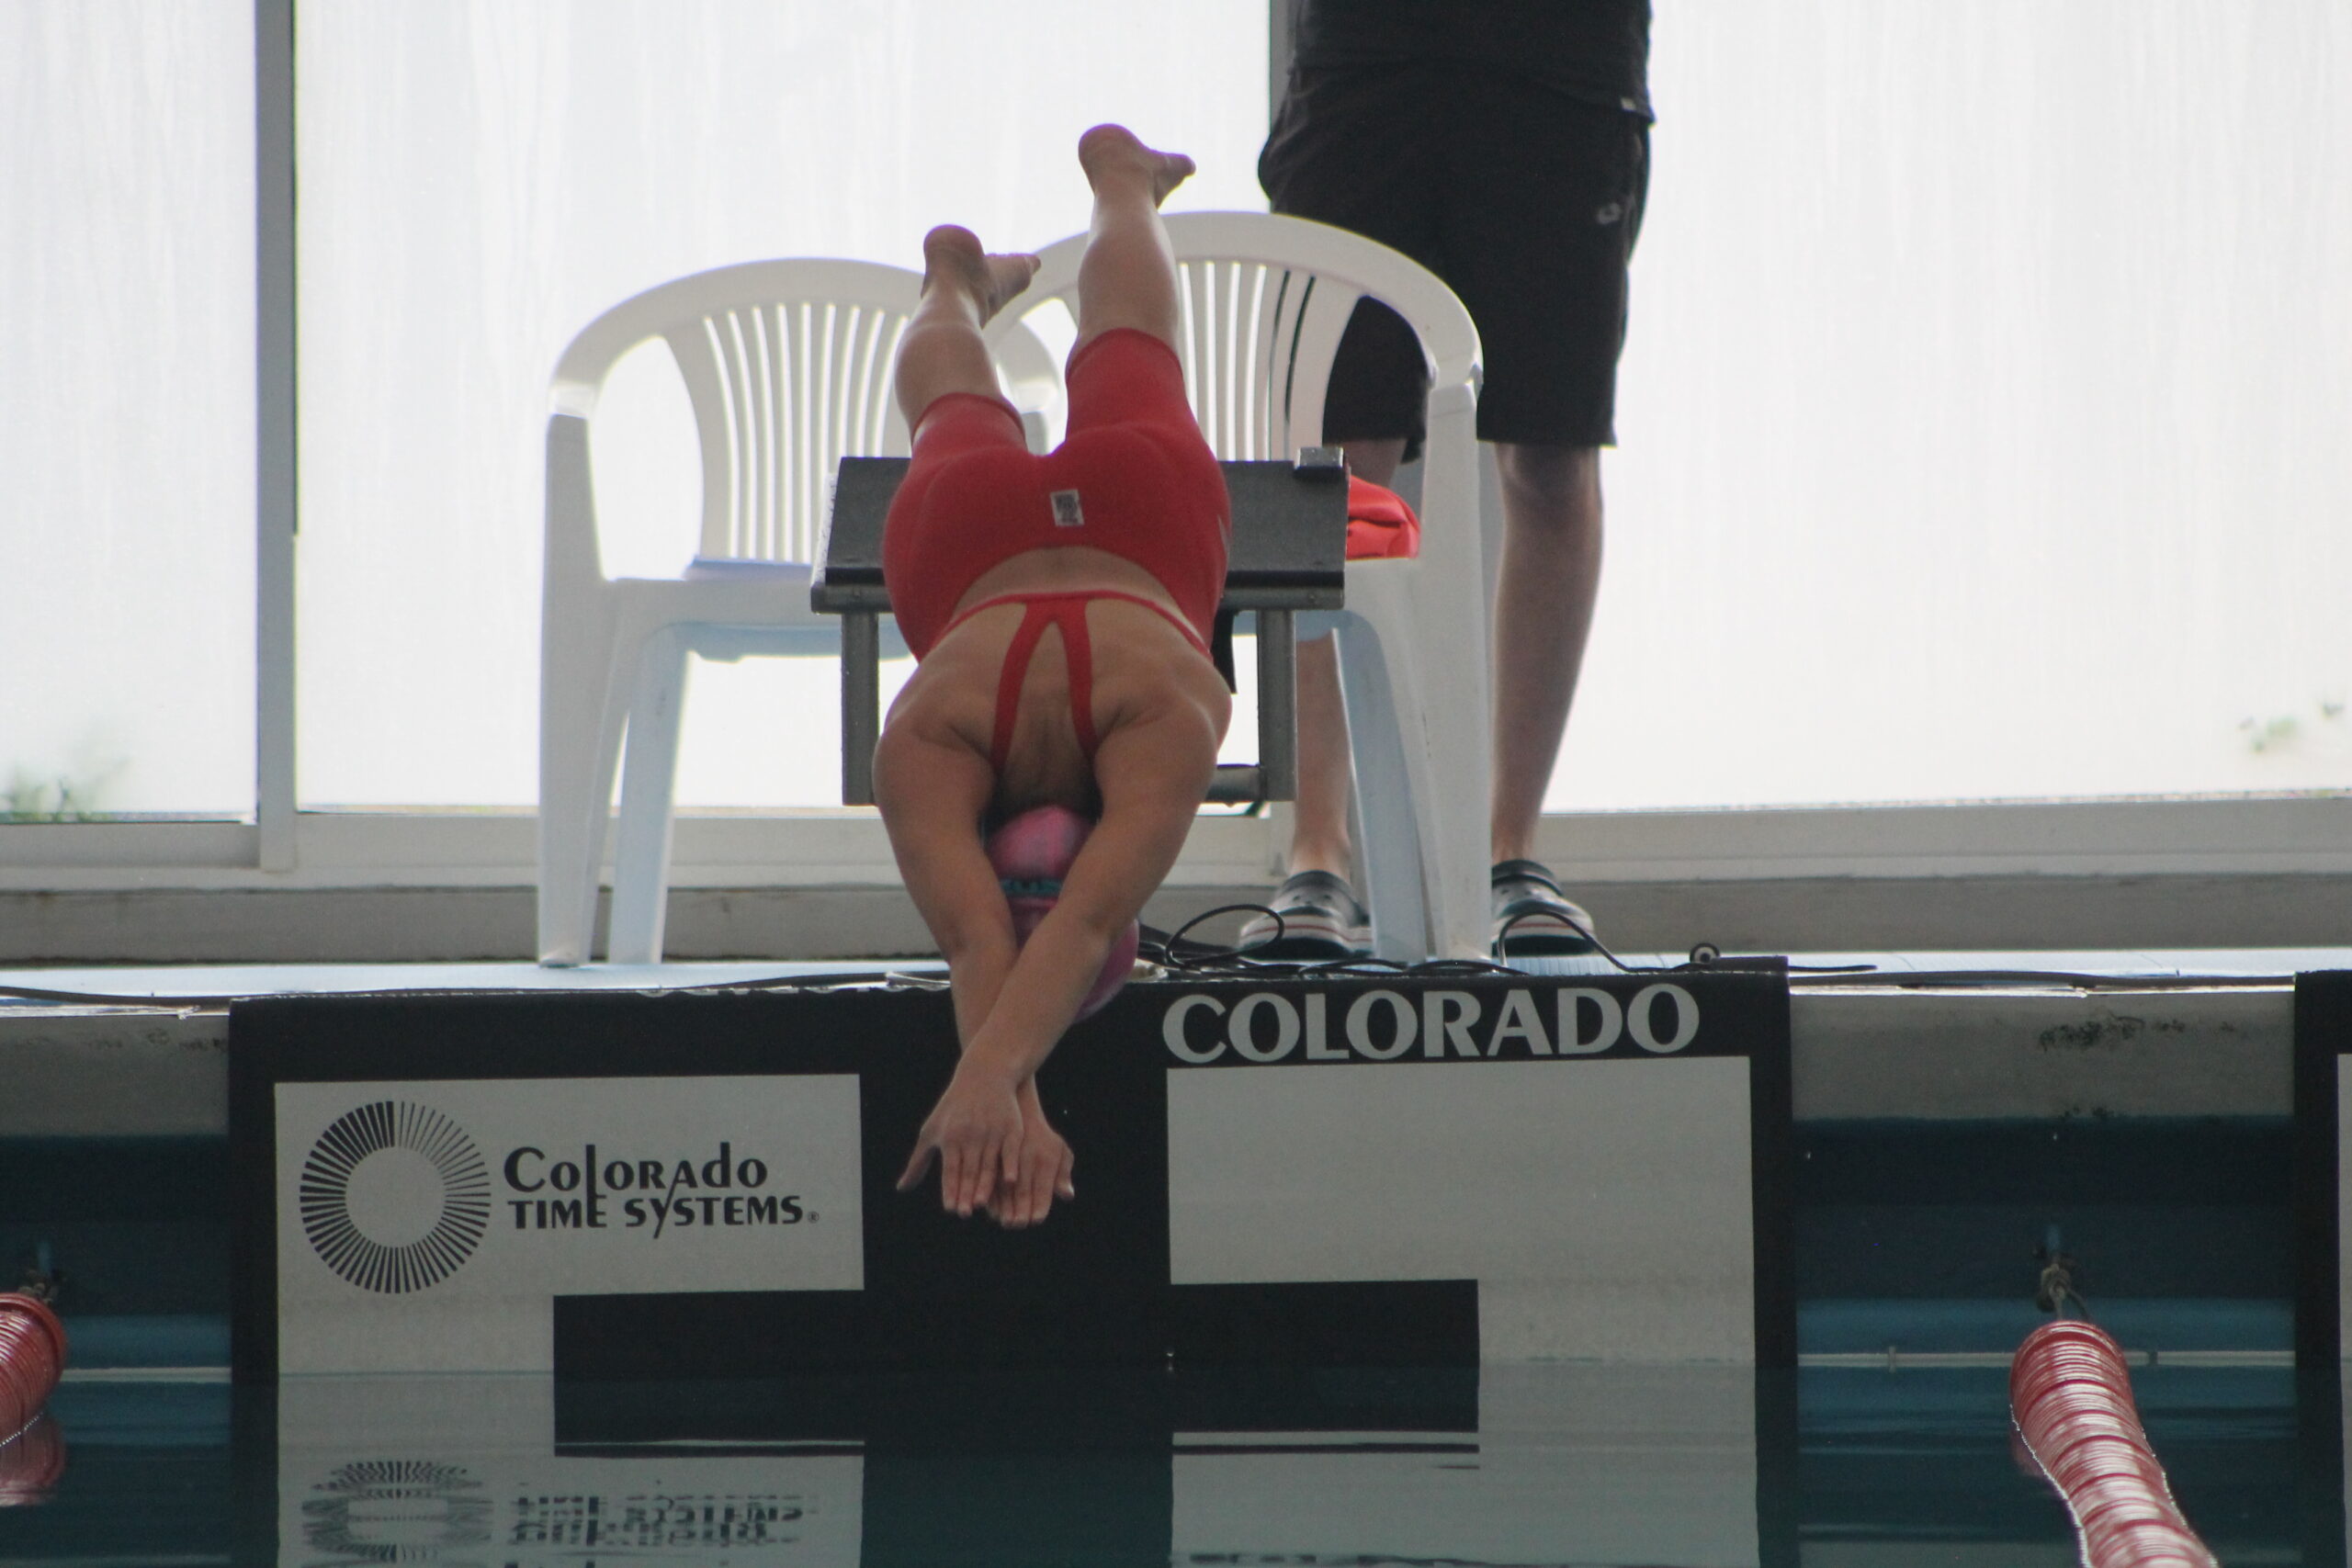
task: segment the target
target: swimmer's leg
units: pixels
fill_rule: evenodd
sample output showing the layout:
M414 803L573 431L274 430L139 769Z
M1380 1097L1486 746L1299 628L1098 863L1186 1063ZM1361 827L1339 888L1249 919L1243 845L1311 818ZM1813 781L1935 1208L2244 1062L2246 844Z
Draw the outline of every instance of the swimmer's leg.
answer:
M951 224L933 229L924 240L925 271L922 297L901 341L895 370L896 395L910 431L933 400L948 393L967 392L993 398L1001 393L980 329L1002 306L1025 288L1039 264L1034 255L985 254L972 231Z
M1079 343L1118 327L1141 330L1176 346L1181 330L1178 282L1172 253L1157 210L1160 201L1195 168L1190 157L1149 150L1124 127L1102 124L1080 137L1078 155L1095 195L1088 244L1079 271Z

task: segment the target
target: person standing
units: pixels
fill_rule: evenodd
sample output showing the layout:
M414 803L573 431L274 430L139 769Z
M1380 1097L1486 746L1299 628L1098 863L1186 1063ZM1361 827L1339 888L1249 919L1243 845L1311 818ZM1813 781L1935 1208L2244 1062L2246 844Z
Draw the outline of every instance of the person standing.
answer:
M1534 856L1534 833L1578 677L1603 557L1600 447L1613 445L1614 373L1625 333L1629 264L1640 225L1648 174L1648 0L1302 0L1289 82L1259 163L1260 179L1275 211L1342 226L1400 250L1443 278L1463 300L1481 333L1486 373L1476 417L1479 439L1493 444L1502 490L1503 543L1493 617L1492 889L1498 951L1510 955L1591 953L1591 922ZM1261 916L1242 929L1240 945L1263 956L1346 957L1369 952L1370 920L1350 889L1350 756L1334 649L1329 636L1299 648L1299 791L1287 877L1273 900L1281 923ZM1323 439L1345 446L1352 471L1380 485L1419 453L1427 386L1419 348L1401 317L1367 299L1351 317L1331 374Z

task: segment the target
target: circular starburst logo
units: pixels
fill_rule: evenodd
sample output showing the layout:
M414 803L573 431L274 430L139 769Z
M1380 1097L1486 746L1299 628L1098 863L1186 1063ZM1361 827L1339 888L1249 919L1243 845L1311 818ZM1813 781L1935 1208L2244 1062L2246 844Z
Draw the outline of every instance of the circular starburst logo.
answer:
M447 1277L467 1260L487 1229L491 1187L486 1166L473 1140L449 1118L424 1105L387 1100L357 1107L337 1119L319 1138L302 1167L298 1201L304 1231L317 1254L337 1275L359 1288L393 1295L424 1289Z

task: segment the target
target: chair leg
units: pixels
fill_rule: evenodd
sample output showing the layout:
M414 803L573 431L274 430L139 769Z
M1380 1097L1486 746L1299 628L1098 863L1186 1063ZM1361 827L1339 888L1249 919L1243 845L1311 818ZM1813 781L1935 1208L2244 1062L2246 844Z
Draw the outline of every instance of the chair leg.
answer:
M1341 688L1351 752L1359 893L1372 916L1374 956L1408 963L1429 957L1422 857L1390 663L1377 631L1364 619L1344 616L1337 632Z
M1409 677L1397 680L1408 770L1412 778L1428 878L1431 953L1453 958L1486 958L1490 940L1491 769L1492 726L1487 584L1478 516L1477 448L1473 436L1476 394L1466 383L1431 388L1429 400L1422 516L1430 522L1416 570L1396 575L1394 592L1382 595L1391 619L1374 623L1420 630ZM1358 597L1358 577L1379 578L1378 563L1364 563L1363 571L1350 571L1350 602Z
M1442 703L1407 714L1403 750L1419 815L1430 923L1429 941L1432 955L1476 960L1491 956L1489 732L1483 706ZM1437 690L1453 690L1431 672L1425 671ZM1442 796L1435 786L1441 776L1446 784Z
M570 625L550 627L543 652L540 728L537 927L538 962L554 967L583 964L591 958L603 842L626 711L621 672L628 667L616 658L617 628L608 621L580 615Z
M1377 953L1383 957L1482 958L1488 954L1489 726L1483 636L1436 639L1413 635L1417 626L1460 624L1460 610L1443 617L1415 601L1410 583L1366 572L1351 576L1349 590L1353 622L1340 630L1341 671L1357 775L1357 807L1363 821L1359 851L1368 898L1386 901L1389 919L1384 925L1381 904L1374 904Z
M652 635L639 660L628 714L615 852L615 869L607 950L608 961L616 964L656 964L662 959L672 844L676 760L687 671L687 649L673 628Z
M1397 690L1402 759L1415 814L1427 904L1429 953L1440 958L1479 959L1490 956L1491 722L1484 615L1441 614L1426 602L1400 605L1408 626L1470 624L1471 636L1419 639L1391 678Z

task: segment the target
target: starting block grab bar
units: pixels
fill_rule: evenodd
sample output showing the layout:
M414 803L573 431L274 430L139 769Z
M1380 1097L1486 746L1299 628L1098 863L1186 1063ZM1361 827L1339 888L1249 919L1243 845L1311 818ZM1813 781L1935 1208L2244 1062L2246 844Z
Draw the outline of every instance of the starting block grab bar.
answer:
M1205 798L1218 804L1295 799L1296 792L1295 612L1343 607L1347 471L1339 447L1307 447L1294 461L1228 461L1221 463L1232 505L1232 531L1221 616L1252 612L1256 623L1259 763L1220 765ZM909 458L846 457L840 464L823 547L810 584L812 608L842 616L842 801L852 806L873 804L872 756L880 728L879 616L891 609L881 567L883 525Z

